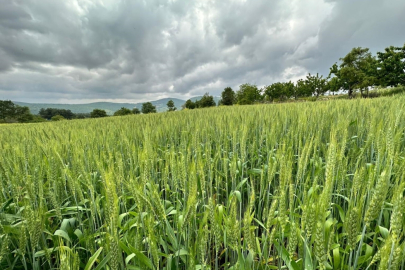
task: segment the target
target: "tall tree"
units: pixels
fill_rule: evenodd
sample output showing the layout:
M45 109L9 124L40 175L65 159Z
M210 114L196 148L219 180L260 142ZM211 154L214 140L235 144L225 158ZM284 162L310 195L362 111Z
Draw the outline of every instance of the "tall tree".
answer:
M282 96L284 100L289 99L293 97L294 97L295 87L294 83L290 81L288 82L284 82L283 85L283 92Z
M135 106L132 110L132 113L135 114L139 114L142 112L137 108Z
M328 91L334 94L340 90L340 88L341 88L339 79L336 77L332 77L332 78L328 80L326 88L327 90Z
M355 90L358 89L362 91L365 89L376 84L375 72L376 68L376 61L374 57L370 53L368 48L357 47L352 49L352 51L342 58L340 58L341 63L338 66L336 62L331 68L330 71L330 75L334 75L337 79L336 81L336 86L339 90L343 90L348 91L349 98L352 97Z
M34 118L32 114L30 112L29 108L25 106L19 106L8 100L0 100L0 121L3 122L16 122L23 123L32 122Z
M306 84L310 92L317 97L324 94L327 90L327 79L325 78L323 78L322 74L320 77L318 73L317 72L316 76L309 73L306 78Z
M197 103L199 108L203 108L216 106L216 104L212 95L209 95L209 93L205 93L203 97Z
M30 109L28 107L24 106L16 106L15 109L15 119L20 123L26 123L31 122L34 120L34 116L30 113Z
M169 112L176 111L177 109L175 106L174 102L172 101L174 100L169 100L167 103L168 110Z
M379 70L377 72L377 76L381 85L386 86L396 86L399 84L405 85L405 43L403 47L397 47L391 46L386 48L384 52L377 52L377 66Z
M290 82L277 82L265 87L264 92L267 97L271 100L279 99L280 100L285 100L295 96L295 87L293 82L289 81Z
M221 102L222 105L229 106L234 104L235 102L235 93L232 89L231 87L226 87L223 91L221 97L222 97Z
M0 120L6 121L5 120L8 118L13 118L15 115L15 108L16 106L12 101L8 100L0 100Z
M273 101L276 99L280 98L281 94L282 96L283 89L283 85L281 82L278 82L274 83L265 87L264 92L267 97L271 100Z
M95 109L90 113L90 117L92 118L96 118L107 117L107 114L105 110L99 109Z
M191 99L188 99L183 106L188 109L195 109L196 107L195 101L194 103Z
M299 97L307 97L312 95L312 91L308 84L307 80L301 79L299 79L296 83L294 90L294 98L296 99Z
M243 105L253 104L263 99L261 92L256 85L254 85L246 83L247 84L244 84L240 85L239 89L236 94L236 99L238 104Z
M154 106L151 102L147 102L142 104L142 112L143 114L156 113L156 106Z

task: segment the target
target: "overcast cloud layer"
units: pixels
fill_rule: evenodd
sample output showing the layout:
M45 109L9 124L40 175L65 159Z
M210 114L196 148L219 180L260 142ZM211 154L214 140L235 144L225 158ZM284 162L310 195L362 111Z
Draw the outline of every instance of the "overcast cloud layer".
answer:
M343 0L339 1L313 0L156 0L63 0L0 0L0 99L30 102L49 102L80 103L96 101L138 102L166 97L188 98L208 92L218 96L225 87L230 86L236 90L241 83L251 83L263 86L278 81L295 80L304 76L309 72L328 75L330 66L354 47L369 47L374 53L390 45L401 46L405 43L405 0Z

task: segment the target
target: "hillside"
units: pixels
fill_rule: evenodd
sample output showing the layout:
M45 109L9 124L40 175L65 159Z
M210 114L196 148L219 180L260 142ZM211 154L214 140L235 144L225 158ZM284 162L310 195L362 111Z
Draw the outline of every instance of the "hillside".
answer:
M20 106L25 106L29 107L32 114L38 114L41 108L47 108L68 109L75 113L88 113L95 109L101 109L106 110L107 114L111 115L120 108L125 107L131 109L135 107L141 110L142 106L142 103L125 103L103 102L98 102L82 104L69 104L47 103L28 103L24 102L12 101L16 104ZM178 110L180 110L182 106L186 101L186 100L174 98L165 98L157 100L150 102L156 107L158 112L163 112L167 110L167 103L169 100L173 100ZM193 101L199 100L203 96L197 96L190 99ZM214 95L214 99L217 105L221 97L215 96Z
M122 107L125 107L131 109L135 107L141 109L143 103L125 103L103 102L99 102L83 104L67 104L35 103L27 103L23 102L13 101L17 105L29 107L32 114L38 114L41 108L47 108L68 109L75 113L88 113L95 109L101 109L105 110L111 116L114 112ZM185 102L185 100L173 98L165 98L150 102L156 106L158 112L166 111L167 107L167 103L170 99L174 101L176 108L180 109Z

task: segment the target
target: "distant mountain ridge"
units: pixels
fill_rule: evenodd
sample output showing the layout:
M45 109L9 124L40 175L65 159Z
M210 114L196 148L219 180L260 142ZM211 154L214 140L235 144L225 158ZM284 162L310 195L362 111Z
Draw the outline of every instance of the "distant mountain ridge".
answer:
M70 110L74 113L89 113L95 109L102 109L106 111L108 115L112 115L116 111L123 107L131 109L135 108L141 109L143 103L125 103L103 102L98 102L82 104L68 104L46 103L30 103L14 101L12 102L20 106L28 106L32 114L38 114L41 108L49 108L66 109ZM187 101L182 99L174 98L165 98L153 101L150 101L156 108L158 112L162 112L167 111L167 102L172 99L174 103L178 110L182 110L182 105ZM197 96L190 99L194 101L199 99L203 96ZM214 97L215 102L218 104L220 97Z

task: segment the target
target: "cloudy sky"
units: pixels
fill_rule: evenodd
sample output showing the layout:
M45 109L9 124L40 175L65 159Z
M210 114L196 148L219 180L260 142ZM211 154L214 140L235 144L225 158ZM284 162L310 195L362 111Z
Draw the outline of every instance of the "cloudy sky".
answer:
M236 90L241 83L250 83L262 86L278 81L296 80L310 73L328 74L330 66L354 47L369 47L373 53L390 45L401 46L405 43L405 0L194 0L0 0L0 99L29 102L82 103L97 101L139 102L167 97L187 98L208 93L218 96L225 87L230 86Z

